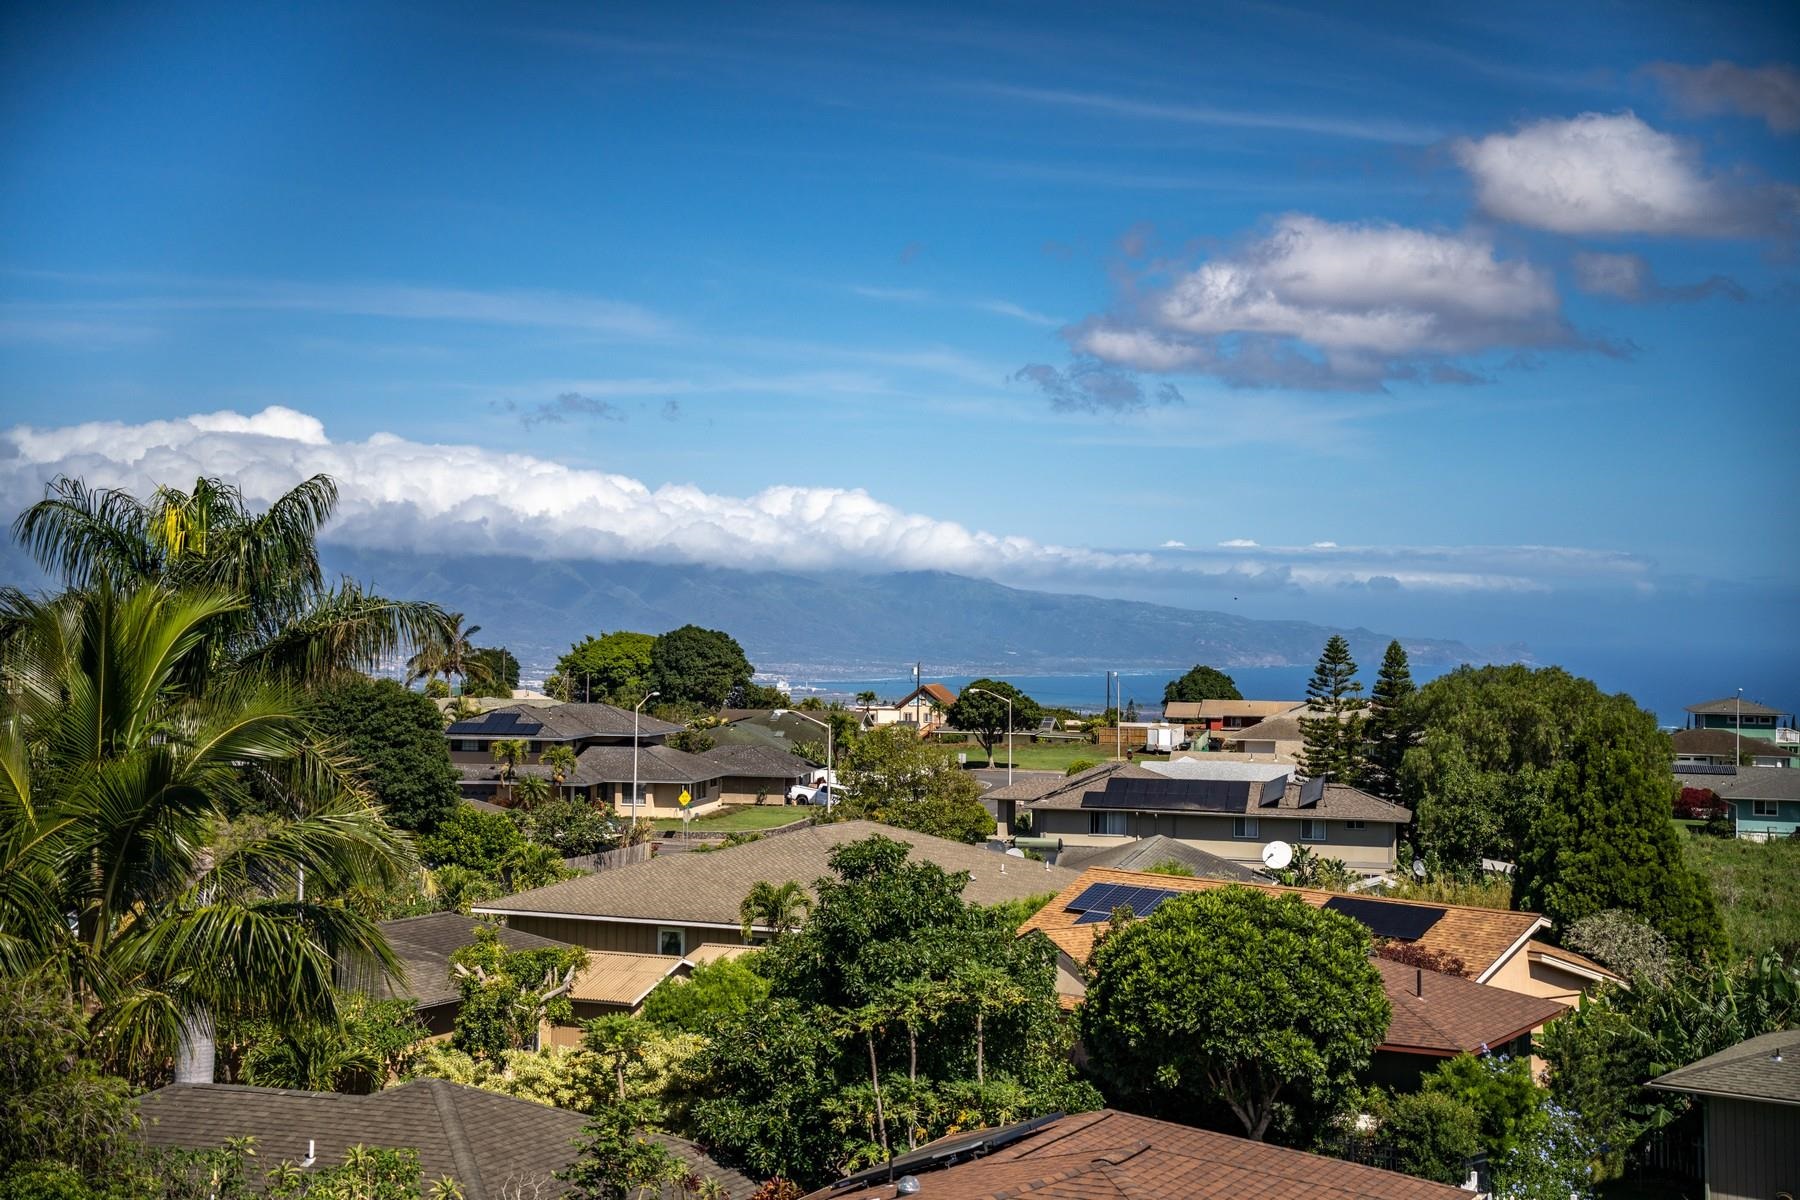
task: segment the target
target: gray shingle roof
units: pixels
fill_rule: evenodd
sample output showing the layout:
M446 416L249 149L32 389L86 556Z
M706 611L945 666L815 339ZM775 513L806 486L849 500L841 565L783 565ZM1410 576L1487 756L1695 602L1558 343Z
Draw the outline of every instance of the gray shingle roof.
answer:
M1766 766L1739 766L1730 774L1691 774L1676 770L1675 780L1683 786L1709 788L1726 800L1777 800L1800 801L1800 769Z
M1170 861L1178 862L1190 868L1197 877L1245 882L1274 883L1272 877L1177 840L1158 834L1110 847L1071 846L1057 856L1058 865L1080 871L1090 867L1107 867L1121 870L1144 871Z
M1783 710L1747 699L1740 701L1738 697L1733 696L1689 706L1684 710L1690 714L1701 715L1736 716L1740 713L1744 716L1768 716L1775 717L1786 715Z
M878 834L911 845L913 859L933 862L948 871L970 871L972 878L963 894L966 900L988 905L1061 889L1078 877L1075 871L1012 858L995 851L867 821L822 824L706 854L671 854L477 905L478 914L533 913L737 927L741 901L755 882L797 882L809 887L818 879L830 875L827 859L837 846Z
M508 705L450 725L446 732L450 737L514 737L539 740L577 740L589 737L633 737L635 716L632 711L601 703L569 703L550 705ZM638 713L636 729L639 737L661 737L678 731L683 727Z
M1665 1090L1765 1101L1785 1105L1800 1105L1800 1028L1757 1036L1650 1081L1649 1086Z
M460 1183L465 1200L498 1200L507 1184L545 1184L549 1195L564 1195L567 1189L553 1183L554 1173L571 1163L586 1118L581 1114L434 1079L417 1080L368 1096L214 1084L170 1084L139 1099L143 1139L151 1145L201 1149L220 1146L231 1137L254 1136L262 1165L304 1159L311 1139L320 1164L337 1165L352 1145L418 1150L425 1180L447 1175ZM695 1144L658 1134L655 1138L700 1174L719 1179L733 1196L750 1194L752 1181L711 1161Z
M733 775L796 779L809 778L816 768L803 758L772 746L734 745L718 745L701 756L722 768L724 774Z
M412 998L420 1009L457 1001L461 995L450 979L450 957L455 951L474 942L476 927L493 924L460 913L446 912L380 922L381 931L404 969L403 982L376 982L364 989L380 997L405 996ZM565 948L567 944L520 931L496 927L502 943L513 950Z

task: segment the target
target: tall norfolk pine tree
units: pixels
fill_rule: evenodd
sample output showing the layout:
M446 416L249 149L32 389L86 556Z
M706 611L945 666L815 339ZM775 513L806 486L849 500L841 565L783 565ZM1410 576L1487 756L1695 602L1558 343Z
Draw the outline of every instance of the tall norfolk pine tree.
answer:
M1334 634L1329 638L1307 688L1309 712L1321 714L1300 719L1303 747L1299 765L1301 773L1309 778L1323 777L1340 782L1353 782L1361 776L1363 725L1367 701L1361 696L1362 686L1355 678L1357 668L1344 637Z
M1400 765L1416 734L1413 717L1408 710L1408 702L1415 692L1406 651L1395 639L1388 645L1371 697L1369 716L1365 726L1364 752L1365 756L1360 784L1367 791L1390 800L1398 798Z

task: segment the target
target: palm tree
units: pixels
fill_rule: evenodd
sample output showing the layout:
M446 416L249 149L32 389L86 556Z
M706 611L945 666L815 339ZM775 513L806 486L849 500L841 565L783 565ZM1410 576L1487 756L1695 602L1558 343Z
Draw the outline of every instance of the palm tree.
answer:
M545 777L533 775L519 779L510 790L519 807L528 812L551 796L551 784Z
M528 757L528 743L522 739L497 739L490 744L490 753L493 760L500 764L500 777L502 782L508 785L509 798L511 793L511 785L516 769Z
M174 591L194 589L238 598L232 608L206 624L209 658L311 687L346 671L371 668L440 632L445 616L436 605L389 600L366 592L349 581L328 587L317 556L317 535L336 507L338 492L332 478L318 474L300 483L260 513L249 510L237 486L202 476L190 492L159 486L147 503L119 489L90 490L81 480L59 477L47 487L45 498L23 511L14 522L13 534L40 565L76 590L104 584L123 594L152 583Z
M753 939L755 928L759 925L769 930L769 939L772 944L786 933L798 928L812 905L811 897L799 883L790 881L776 885L766 881L758 881L751 888L740 905L743 938L747 943Z
M576 767L577 755L573 748L566 744L556 744L547 748L540 756L540 764L548 768L551 772L554 782L559 786L563 784Z
M477 625L463 628L464 613L452 613L445 616L440 627L421 643L417 651L408 661L407 685L421 680L462 678L464 694L472 684L483 685L493 681L490 667L480 656L471 639L482 628Z
M215 591L178 592L153 584L121 592L102 574L92 588L41 602L9 596L3 666L8 686L0 708L0 970L53 970L90 1012L101 1043L123 1068L142 1074L183 1048L186 1065L210 1074L210 1033L216 1018L337 1021L333 979L340 965L371 976L398 968L374 920L334 899L360 888L393 886L414 866L410 845L358 789L347 763L317 746L303 717L304 696L286 682L211 669L205 656L221 643L217 627L239 624L244 603ZM228 814L273 794L300 816L250 828L230 828Z

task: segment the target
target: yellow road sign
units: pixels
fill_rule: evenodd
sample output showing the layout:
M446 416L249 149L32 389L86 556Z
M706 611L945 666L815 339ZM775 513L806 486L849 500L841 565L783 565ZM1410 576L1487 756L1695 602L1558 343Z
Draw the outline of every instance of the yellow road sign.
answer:
M692 801L692 797L689 791L684 788L680 793L678 797L678 804L684 808L688 807Z

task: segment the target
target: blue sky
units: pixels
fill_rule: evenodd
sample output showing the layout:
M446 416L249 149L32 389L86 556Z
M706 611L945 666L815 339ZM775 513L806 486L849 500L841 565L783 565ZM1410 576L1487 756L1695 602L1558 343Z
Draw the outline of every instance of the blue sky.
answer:
M1413 6L1033 5L826 5L19 5L0 17L0 423L11 507L60 469L135 486L202 466L266 491L327 465L347 477L346 540L813 568L940 566L1015 582L1495 640L1688 635L1757 650L1800 596L1793 425L1800 298L1800 34L1778 5Z

